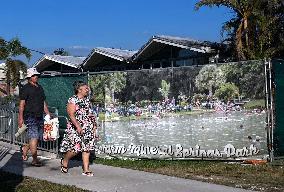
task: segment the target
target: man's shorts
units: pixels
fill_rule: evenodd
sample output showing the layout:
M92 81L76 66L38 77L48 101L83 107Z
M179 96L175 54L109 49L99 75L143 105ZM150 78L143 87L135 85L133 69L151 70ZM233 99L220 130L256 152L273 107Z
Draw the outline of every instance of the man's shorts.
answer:
M38 139L42 140L43 134L43 130L44 122L43 117L39 117L27 115L24 119L26 125L28 129L27 130L27 135L29 139Z

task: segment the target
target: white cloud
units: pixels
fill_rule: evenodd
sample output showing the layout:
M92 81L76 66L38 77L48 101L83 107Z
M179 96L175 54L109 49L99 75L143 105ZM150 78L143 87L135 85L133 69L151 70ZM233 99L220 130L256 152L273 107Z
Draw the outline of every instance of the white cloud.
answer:
M77 45L73 45L75 46L71 46L67 48L76 49L89 49L89 47L85 46Z

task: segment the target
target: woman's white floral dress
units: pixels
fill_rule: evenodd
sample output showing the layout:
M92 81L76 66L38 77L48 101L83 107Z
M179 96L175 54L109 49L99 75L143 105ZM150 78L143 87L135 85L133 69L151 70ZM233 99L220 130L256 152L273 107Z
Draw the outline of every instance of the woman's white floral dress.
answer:
M75 117L80 124L83 130L83 134L79 135L75 127L69 119L67 123L67 128L63 137L62 144L61 142L60 152L64 153L70 151L72 151L76 153L78 152L87 151L91 151L95 149L95 144L96 138L95 140L94 126L96 122L95 120L95 116L91 115L90 112L90 103L88 99L84 98L80 99L75 95L70 98L69 97L68 103L72 103L75 104L76 109L75 113Z

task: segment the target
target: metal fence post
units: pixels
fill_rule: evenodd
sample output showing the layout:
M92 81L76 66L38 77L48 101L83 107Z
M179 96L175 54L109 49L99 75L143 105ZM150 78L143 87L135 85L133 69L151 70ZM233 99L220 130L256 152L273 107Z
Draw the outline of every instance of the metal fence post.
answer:
M269 72L269 84L270 90L269 94L270 100L269 106L270 114L271 123L270 124L270 143L271 147L270 156L270 161L272 162L274 159L274 141L273 135L275 124L275 120L274 111L275 113L274 106L274 89L273 85L272 68L272 64L271 59L268 60Z

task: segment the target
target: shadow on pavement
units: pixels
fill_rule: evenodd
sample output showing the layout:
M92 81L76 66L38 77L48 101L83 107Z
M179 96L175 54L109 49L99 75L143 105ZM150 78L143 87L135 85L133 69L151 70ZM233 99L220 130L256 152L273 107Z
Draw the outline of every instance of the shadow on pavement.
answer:
M18 160L21 159L21 153L17 152L10 147L0 146L0 183L1 189L0 191L16 191L17 186L22 183L23 179L24 179L23 174L23 170L24 170L22 161Z

